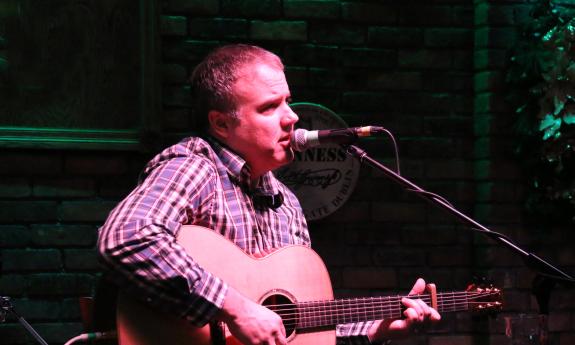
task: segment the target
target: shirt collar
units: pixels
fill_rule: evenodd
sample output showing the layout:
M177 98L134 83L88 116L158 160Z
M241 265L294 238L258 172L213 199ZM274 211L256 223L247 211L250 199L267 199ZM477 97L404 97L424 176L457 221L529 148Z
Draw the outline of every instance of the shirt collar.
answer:
M250 168L244 159L229 148L223 143L212 136L207 135L205 139L209 142L218 157L226 169L230 178L251 193L255 195L272 196L276 195L280 193L277 185L277 181L273 176L272 172L268 172L260 177L259 181L255 187L251 185L250 180L251 172Z

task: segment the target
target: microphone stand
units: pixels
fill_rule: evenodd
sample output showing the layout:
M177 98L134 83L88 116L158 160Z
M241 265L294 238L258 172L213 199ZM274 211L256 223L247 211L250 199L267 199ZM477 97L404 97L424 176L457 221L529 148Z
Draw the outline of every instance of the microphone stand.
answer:
M532 292L535 296L538 302L540 309L540 313L545 315L549 313L549 300L551 291L558 281L575 287L575 279L571 276L536 255L521 248L504 235L493 231L489 229L453 207L449 202L436 194L426 191L370 157L365 151L353 145L346 145L344 144L340 146L351 156L355 157L361 162L382 171L385 175L398 184L404 187L407 191L414 192L420 197L446 211L465 224L469 225L471 229L484 235L502 244L521 256L528 267L537 273L532 286Z
M4 322L7 312L12 313L21 324L40 344L45 345L49 345L32 327L25 319L16 312L14 307L11 302L9 297L0 296L0 322Z

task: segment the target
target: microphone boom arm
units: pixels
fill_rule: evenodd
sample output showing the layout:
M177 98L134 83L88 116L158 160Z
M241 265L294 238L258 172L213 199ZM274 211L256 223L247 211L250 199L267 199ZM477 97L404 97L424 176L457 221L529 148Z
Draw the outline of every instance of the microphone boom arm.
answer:
M430 193L393 171L369 156L365 151L354 145L341 145L344 150L350 155L358 159L359 161L377 169L384 173L389 178L409 191L415 192L420 197L446 211L463 223L469 225L471 229L485 235L511 249L515 252L521 255L527 266L539 274L547 278L575 285L575 278L572 277L534 254L527 251L521 248L504 235L491 230L477 222L454 207L444 199L433 193Z

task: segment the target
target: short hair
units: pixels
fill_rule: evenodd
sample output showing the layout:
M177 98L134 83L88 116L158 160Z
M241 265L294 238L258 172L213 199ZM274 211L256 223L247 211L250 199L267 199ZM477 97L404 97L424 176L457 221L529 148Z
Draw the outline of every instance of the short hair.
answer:
M191 75L190 80L194 102L193 114L200 131L208 128L208 113L212 110L223 112L233 117L237 117L236 99L233 88L236 82L241 76L244 68L257 62L265 63L284 71L284 66L280 58L273 53L260 47L246 44L233 44L220 47L211 52L196 66Z

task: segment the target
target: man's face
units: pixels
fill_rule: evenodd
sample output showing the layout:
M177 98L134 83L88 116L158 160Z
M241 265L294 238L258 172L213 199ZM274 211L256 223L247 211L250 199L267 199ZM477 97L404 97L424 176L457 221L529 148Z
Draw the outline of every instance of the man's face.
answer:
M225 140L228 146L243 157L251 168L252 176L256 178L269 171L275 169L292 161L295 156L290 146L290 136L298 117L291 109L288 104L291 94L283 71L273 66L263 63L256 63L250 66L245 67L241 77L237 80L234 86L238 117L237 121L231 121Z

